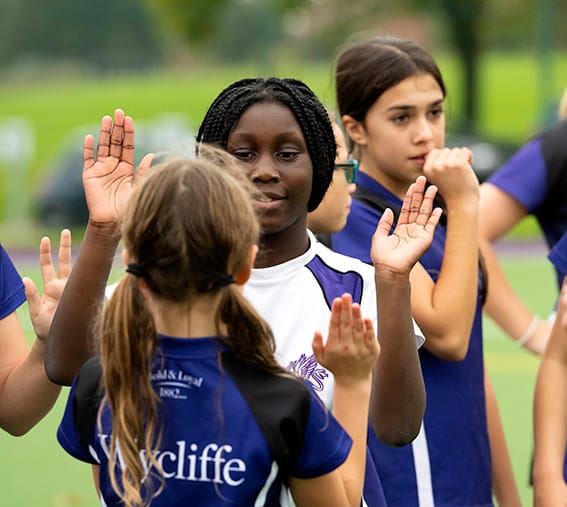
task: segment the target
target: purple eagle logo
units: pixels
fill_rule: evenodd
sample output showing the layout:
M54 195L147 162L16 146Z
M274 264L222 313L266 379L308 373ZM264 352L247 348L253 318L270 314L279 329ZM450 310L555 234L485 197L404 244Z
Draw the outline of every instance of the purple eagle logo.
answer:
M314 355L308 357L302 353L298 360L292 361L288 364L287 368L303 379L308 380L312 385L315 391L322 391L324 388L323 380L329 376L328 372L316 362Z

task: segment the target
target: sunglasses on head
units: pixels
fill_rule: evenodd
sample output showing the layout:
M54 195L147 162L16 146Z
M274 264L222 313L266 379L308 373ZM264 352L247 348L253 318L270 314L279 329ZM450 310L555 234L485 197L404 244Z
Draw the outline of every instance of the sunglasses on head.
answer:
M334 169L336 170L343 169L346 181L350 184L355 182L358 169L358 161L355 159L350 159L343 163L334 163Z

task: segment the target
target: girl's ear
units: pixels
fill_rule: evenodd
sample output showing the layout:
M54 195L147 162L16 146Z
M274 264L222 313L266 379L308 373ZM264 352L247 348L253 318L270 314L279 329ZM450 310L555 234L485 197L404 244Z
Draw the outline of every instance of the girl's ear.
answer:
M352 143L361 146L366 146L368 142L365 128L362 122L356 120L349 115L344 115L341 117L346 132Z
M252 269L254 265L255 259L259 249L257 245L252 245L250 248L249 255L248 264L237 273L236 272L235 278L236 284L242 286L247 282L250 277Z
M147 284L143 278L136 277L137 282L139 287L144 295L149 292L149 288L148 288ZM127 266L130 262L130 256L126 248L123 248L121 252L121 256L125 266Z
M123 262L125 266L127 266L129 262L129 254L125 247L123 248L121 252L121 257Z

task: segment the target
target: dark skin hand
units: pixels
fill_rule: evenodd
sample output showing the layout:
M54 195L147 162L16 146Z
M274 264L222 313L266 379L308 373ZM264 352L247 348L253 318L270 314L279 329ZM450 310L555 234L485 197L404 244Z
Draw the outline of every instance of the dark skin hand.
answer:
M120 237L118 223L135 185L149 170L153 156L149 154L141 162L138 170L134 172L134 129L132 120L119 109L115 111L114 122L110 116L102 118L96 161L94 159L94 141L91 135L85 137L83 149L83 181L89 212L89 220L82 244L73 270L65 288L48 334L45 364L47 374L52 382L62 385L70 385L84 362L96 353L97 347L92 331L104 299L104 292Z

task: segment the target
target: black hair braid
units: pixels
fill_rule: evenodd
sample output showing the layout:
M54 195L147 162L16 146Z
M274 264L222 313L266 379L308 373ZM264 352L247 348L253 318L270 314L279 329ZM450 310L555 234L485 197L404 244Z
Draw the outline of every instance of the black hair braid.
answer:
M253 90L252 86L235 86L243 81L239 81L228 87L220 93L210 106L200 126L196 139L198 143L202 142L207 143L214 144L226 150L228 137L230 132L242 113L241 111L244 105L246 98L250 98Z
M313 179L312 190L308 204L308 211L313 211L320 203L331 182L336 154L336 144L328 112L308 86L298 80L289 78L280 81L280 86L285 93L280 93L280 100L291 109L300 126L303 133L313 166Z
M310 88L304 82L290 78L283 79L272 77L268 79L258 78L250 78L239 80L225 88L211 104L200 126L197 136L197 150L199 143L215 144L226 150L229 134L243 113L253 104L264 102L279 102L290 109L302 130L313 167L313 178L312 189L308 204L308 211L313 211L320 203L331 182L336 154L336 144L328 112Z

